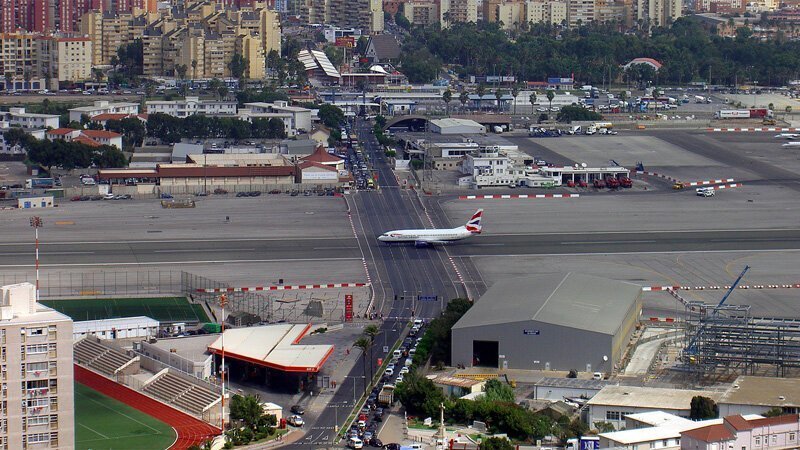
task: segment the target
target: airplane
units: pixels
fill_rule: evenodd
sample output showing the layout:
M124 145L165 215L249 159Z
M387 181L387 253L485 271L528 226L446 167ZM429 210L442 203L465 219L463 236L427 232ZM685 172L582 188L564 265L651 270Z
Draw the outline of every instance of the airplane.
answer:
M777 135L776 134L775 138L792 140L800 138L800 134L794 133L781 133Z
M781 145L784 147L800 147L800 142L788 142Z
M446 244L470 237L475 234L480 234L482 229L481 222L483 209L480 209L475 212L467 223L463 226L451 229L427 229L395 230L386 232L378 237L379 241L388 243L397 242L414 242L415 246L422 247L435 244Z

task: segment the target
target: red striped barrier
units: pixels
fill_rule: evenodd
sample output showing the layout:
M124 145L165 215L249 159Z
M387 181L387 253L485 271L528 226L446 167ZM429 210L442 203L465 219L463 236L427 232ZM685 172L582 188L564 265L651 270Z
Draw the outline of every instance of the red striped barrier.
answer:
M340 288L364 287L370 285L370 283L331 283L327 284L316 284L294 285L265 286L245 287L210 288L200 288L195 291L199 293L213 293L236 292L274 291L295 290L321 289Z
M529 199L552 198L579 198L581 194L497 194L495 195L473 195L459 196L460 200L489 199Z
M793 132L800 131L800 128L792 127L748 127L744 128L740 127L735 127L731 128L707 128L707 132Z
M730 289L730 285L726 285L724 286L643 286L642 289L645 292L669 291L688 290L717 290ZM794 284L779 284L757 285L741 285L737 286L737 289L787 289L800 288L800 283L796 283Z
M684 186L701 186L706 185L726 183L730 183L734 181L734 179L732 178L728 178L726 179L708 180L684 183L683 182Z
M741 183L734 183L732 184L716 186L711 187L715 190L727 189L739 187L741 187L744 185Z

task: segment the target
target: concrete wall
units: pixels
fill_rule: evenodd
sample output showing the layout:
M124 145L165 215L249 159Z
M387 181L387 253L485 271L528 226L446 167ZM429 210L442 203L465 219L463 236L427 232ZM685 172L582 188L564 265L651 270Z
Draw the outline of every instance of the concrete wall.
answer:
M604 363L603 355L612 356L612 336L533 321L518 322L459 329L454 329L452 336L452 365L463 364L468 367L472 365L473 341L499 341L499 355L504 355L509 369L546 370L549 362L549 370L566 370L575 369L581 371L587 370L587 363L592 371L607 371L611 366L611 361ZM538 335L524 333L525 330L538 330ZM499 363L502 367L503 357Z

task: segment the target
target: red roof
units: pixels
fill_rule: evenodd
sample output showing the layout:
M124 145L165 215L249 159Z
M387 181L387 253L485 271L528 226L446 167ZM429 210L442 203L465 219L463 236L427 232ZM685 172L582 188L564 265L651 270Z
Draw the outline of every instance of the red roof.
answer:
M317 162L311 161L304 161L303 163L299 164L300 169L305 169L311 167L315 167L324 169L330 171L336 171L338 170L334 167L329 165L325 165Z
M341 163L342 159L336 156L329 154L323 146L318 146L315 152L308 156L302 158L302 160L315 162L322 163Z
M98 147L103 145L99 143L88 137L82 135L73 139L72 142L79 143L87 145L94 147Z
M85 130L81 133L91 138L95 138L112 139L112 138L121 137L121 135L117 133L109 131L99 130Z
M56 128L58 129L54 129L47 131L47 134L56 135L66 135L71 133L77 131L77 130L69 128Z
M763 427L784 424L796 423L800 422L800 415L796 414L788 414L779 416L766 418L756 419L747 422L752 425L752 428L759 427Z
M89 119L96 122L104 122L110 120L120 120L131 117L135 117L145 121L147 120L148 116L147 114L135 114L113 113L105 113L94 116Z
M734 430L739 431L749 430L755 427L750 423L743 417L740 415L735 415L733 416L728 416L724 418L724 422L728 423Z
M701 442L710 443L734 439L735 437L733 433L723 424L717 424L686 431L681 433L681 437L690 437Z
M663 65L658 61L652 58L636 58L632 60L626 65L647 63L653 65L656 69L660 69Z
M262 166L240 167L217 167L213 166L203 167L162 167L159 165L156 170L156 177L165 178L204 177L249 177L272 176L291 176L295 174L294 166Z

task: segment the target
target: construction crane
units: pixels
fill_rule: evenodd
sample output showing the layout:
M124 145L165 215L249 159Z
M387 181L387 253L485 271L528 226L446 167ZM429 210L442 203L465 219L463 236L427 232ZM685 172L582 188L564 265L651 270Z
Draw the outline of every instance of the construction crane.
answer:
M743 277L751 267L747 264L716 306L712 309L710 317L711 318L715 317L728 298L738 285ZM684 351L685 354L692 355L697 354L696 341L703 332L704 324L702 321L701 324Z

